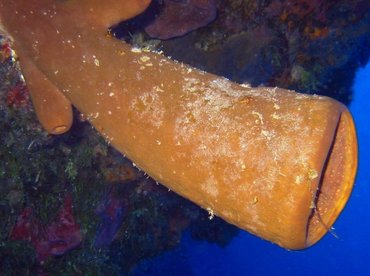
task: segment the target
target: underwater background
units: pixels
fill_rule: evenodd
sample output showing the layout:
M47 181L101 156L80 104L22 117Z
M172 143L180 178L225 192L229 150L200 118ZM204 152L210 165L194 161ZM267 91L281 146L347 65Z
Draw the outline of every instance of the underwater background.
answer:
M81 275L317 275L370 275L370 190L369 186L370 150L370 102L368 94L370 90L370 1L272 0L180 1L176 0L157 0L143 15L114 27L111 32L117 37L135 45L162 51L167 55L206 71L224 76L236 82L293 89L299 92L330 96L346 104L351 111L356 124L359 144L359 168L352 196L330 233L314 246L303 251L288 251L228 224L216 217L211 220L207 212L157 184L106 143L76 111L74 124L71 132L58 136L47 135L38 123L17 63L11 51L11 44L4 34L0 37L0 275Z

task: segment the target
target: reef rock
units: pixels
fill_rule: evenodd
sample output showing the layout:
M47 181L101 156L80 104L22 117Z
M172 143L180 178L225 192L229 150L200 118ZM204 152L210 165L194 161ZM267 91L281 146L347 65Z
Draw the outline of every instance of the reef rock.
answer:
M154 21L145 28L148 35L154 38L167 39L184 35L189 32L204 26L215 20L217 14L216 7L216 0L164 0L164 9Z

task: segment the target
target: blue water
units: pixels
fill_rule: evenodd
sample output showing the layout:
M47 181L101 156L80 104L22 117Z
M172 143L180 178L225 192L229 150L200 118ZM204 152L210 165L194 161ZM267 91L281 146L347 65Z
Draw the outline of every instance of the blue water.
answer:
M194 241L188 235L184 235L181 245L174 250L152 260L143 262L136 271L136 275L266 275L370 275L370 188L369 184L370 158L370 63L365 67L358 70L353 86L354 98L350 106L357 127L359 146L359 168L355 186L351 197L343 213L334 225L335 231L338 237L328 234L316 245L306 250L300 251L288 251L251 235L243 231L225 248L205 242Z

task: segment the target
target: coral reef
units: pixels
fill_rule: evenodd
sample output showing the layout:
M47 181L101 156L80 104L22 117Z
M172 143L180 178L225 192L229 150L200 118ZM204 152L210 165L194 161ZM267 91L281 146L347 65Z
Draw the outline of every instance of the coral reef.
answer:
M10 239L15 240L22 240L30 242L34 247L36 251L38 261L42 263L50 256L60 256L80 245L82 241L82 236L80 231L80 227L76 224L72 211L72 199L69 193L65 198L62 208L58 212L56 217L53 222L50 223L46 226L42 225L34 215L32 210L30 207L26 207L19 216L15 225L10 234Z

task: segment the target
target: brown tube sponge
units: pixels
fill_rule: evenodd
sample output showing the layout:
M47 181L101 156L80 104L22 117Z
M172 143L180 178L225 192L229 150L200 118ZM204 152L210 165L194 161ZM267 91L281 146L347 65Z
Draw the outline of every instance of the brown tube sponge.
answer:
M152 177L174 191L239 227L286 248L299 249L312 245L326 233L340 213L350 195L357 167L357 142L352 118L345 106L329 98L316 96L308 96L277 88L252 88L236 84L226 79L200 71L157 54L133 48L104 34L106 26L89 13L82 12L77 4L73 9L62 2L48 0L32 1L10 1L0 0L2 22L13 37L19 57L33 63L90 121L105 138Z
M57 135L67 132L71 127L73 119L72 107L70 101L48 80L46 76L39 71L32 62L30 62L26 59L22 59L22 72L25 78L37 116L41 124L48 133Z

